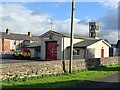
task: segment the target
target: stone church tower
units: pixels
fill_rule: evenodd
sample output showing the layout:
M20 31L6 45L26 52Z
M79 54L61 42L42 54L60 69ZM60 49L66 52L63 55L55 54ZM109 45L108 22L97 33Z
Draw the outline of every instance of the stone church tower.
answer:
M89 22L89 36L90 38L99 39L99 23L95 22Z

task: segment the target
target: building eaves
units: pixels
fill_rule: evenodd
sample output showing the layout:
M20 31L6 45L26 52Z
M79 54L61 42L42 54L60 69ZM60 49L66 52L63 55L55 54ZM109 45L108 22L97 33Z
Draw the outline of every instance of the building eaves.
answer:
M27 46L24 47L28 48L33 48L40 47L41 46L41 42L32 42L34 43L31 43Z
M73 45L73 47L74 47L78 48L76 47L82 48L86 48L86 47L91 45L101 40L102 39L99 39L95 40L97 39L92 40L88 39L88 41L86 38L86 40L79 42Z

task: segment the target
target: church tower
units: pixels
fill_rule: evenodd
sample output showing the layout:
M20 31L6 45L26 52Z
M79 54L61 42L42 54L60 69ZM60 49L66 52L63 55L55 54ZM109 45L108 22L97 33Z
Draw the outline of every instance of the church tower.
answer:
M89 36L90 38L99 39L99 23L95 22L89 22Z

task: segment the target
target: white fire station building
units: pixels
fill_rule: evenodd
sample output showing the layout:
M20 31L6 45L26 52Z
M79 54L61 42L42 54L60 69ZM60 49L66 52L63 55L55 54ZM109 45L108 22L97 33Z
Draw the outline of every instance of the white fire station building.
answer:
M74 34L73 47L73 58L75 59L79 59L96 58L109 57L109 49L111 46L106 40L100 39L99 38L99 26L97 22L90 22L89 25L89 37L83 37L75 35ZM40 36L41 40L41 51L40 56L42 60L58 60L69 59L70 55L70 35L65 34L56 32L54 31L49 31Z

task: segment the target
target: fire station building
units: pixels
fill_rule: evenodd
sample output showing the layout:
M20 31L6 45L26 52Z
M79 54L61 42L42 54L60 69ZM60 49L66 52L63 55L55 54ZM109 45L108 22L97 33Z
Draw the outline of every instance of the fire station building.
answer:
M99 38L99 27L98 23L94 22L90 22L89 25L89 37L83 37L76 35L74 35L73 44L73 58L76 59L92 58L96 58L109 57L109 49L111 46L106 40L100 39ZM56 32L54 31L49 31L45 33L40 36L41 40L41 53L40 55L41 59L46 60L58 60L69 59L70 53L70 35L65 34Z
M10 33L8 29L6 29L6 34L5 32L1 32L2 37L0 40L0 52L7 52L12 51L18 49L24 48L28 48L31 52L31 58L39 58L43 60L64 60L69 59L70 55L70 34L60 33L56 32L51 30L45 33L40 36L32 36L30 32L28 32L28 35L24 35L18 34ZM77 35L74 35L73 44L73 58L75 59L79 59L96 58L109 57L109 49L111 46L106 40L100 39L99 38L99 27L98 23L94 22L90 22L89 25L89 37L85 37Z

